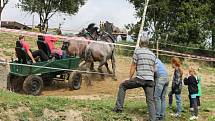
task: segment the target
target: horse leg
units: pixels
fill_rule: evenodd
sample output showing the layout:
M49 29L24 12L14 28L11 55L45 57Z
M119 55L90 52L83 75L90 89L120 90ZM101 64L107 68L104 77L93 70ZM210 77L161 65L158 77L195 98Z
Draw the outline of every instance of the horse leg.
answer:
M85 77L86 85L88 86L92 86L91 79L90 81L89 74L91 73L86 73ZM90 72L90 68L91 62L85 62L86 64L87 70L85 71Z
M98 71L101 73L103 73L102 68L103 65L106 64L106 60L104 58L103 61L101 61L98 67ZM104 79L104 74L101 74L101 78Z
M113 74L113 79L116 80L117 80L116 74L115 70L116 71L115 58L114 52L113 52L111 60L112 64Z
M92 62L90 66L90 70L93 72L97 71L94 69L94 62Z
M107 71L109 74L113 74L112 73L109 68L108 65L108 63L106 61L105 65L107 69Z

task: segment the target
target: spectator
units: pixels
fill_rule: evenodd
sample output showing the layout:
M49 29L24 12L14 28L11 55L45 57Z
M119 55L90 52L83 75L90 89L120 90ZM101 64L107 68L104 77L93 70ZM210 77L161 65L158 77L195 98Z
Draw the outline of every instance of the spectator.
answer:
M143 36L141 36L139 47L135 49L133 56L133 61L130 68L130 72L129 79L120 84L117 98L115 108L112 110L115 112L121 112L123 111L124 97L125 99L126 90L128 89L132 89L140 87L142 87L144 90L149 113L149 119L150 121L154 121L156 120L154 96L154 88L155 84L154 79L154 73L156 57L153 52L152 52L147 48L149 43L149 40ZM137 75L136 77L132 78L135 72L135 70Z
M166 101L165 97L167 93L168 85L168 77L167 70L164 64L158 59L156 59L156 63L155 70L156 70L155 75L155 84L156 82L155 91L155 95L154 93L155 101L156 115L156 119L159 120L163 120L165 118L166 106Z
M179 59L175 57L173 57L171 61L172 65L173 69L174 67L174 72L172 84L171 91L169 93L169 107L172 108L173 96L174 93L175 95L177 108L176 106L176 112L175 114L171 114L176 117L180 117L181 116L182 106L181 94L182 86L182 78L183 72L181 68L181 64L180 59Z
M192 107L191 111L190 109L192 117L190 117L190 120L194 120L198 119L198 107L197 103L198 89L198 82L196 74L196 71L191 67L189 70L189 76L187 75L188 76L184 78L184 84L187 85L188 85L188 89L190 98L190 104Z

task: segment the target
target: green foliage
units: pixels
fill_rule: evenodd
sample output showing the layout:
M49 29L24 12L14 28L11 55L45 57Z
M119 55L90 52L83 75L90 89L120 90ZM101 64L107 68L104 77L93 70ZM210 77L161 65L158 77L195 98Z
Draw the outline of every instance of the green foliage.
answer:
M47 32L48 24L48 20L57 12L59 12L69 14L74 14L78 12L79 9L83 4L84 6L85 0L19 0L20 3L17 5L22 8L23 11L26 11L32 13L37 13L40 17L40 30L42 30L46 29Z
M187 1L181 0L150 0L148 9L147 10L146 20L145 27L144 29L150 32L153 36L152 38L156 41L160 35L161 37L161 42L165 42L172 43L172 42L180 44L182 43L184 44L188 44L192 45L193 44L198 45L199 48L205 48L209 45L207 39L211 37L211 26L215 25L212 21L214 21L215 18L213 13L215 13L214 10L214 0L191 0ZM143 7L144 1L140 0L127 0L130 2L135 6L136 12L137 17L141 17L143 11ZM130 29L133 31L138 32L136 27L134 25L132 26L128 26L133 29Z

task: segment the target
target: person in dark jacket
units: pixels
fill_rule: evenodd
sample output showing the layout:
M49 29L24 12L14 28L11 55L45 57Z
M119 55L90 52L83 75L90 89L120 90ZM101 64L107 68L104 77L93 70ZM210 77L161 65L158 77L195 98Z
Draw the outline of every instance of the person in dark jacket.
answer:
M184 84L187 85L188 85L188 89L191 101L190 100L191 104L191 105L193 109L194 110L190 110L191 112L192 117L190 117L190 120L194 120L198 119L198 107L197 103L198 89L198 81L196 75L195 77L196 73L194 69L195 68L190 67L189 72L189 76L185 77L184 80Z
M180 117L181 116L182 106L181 92L182 88L182 78L183 72L181 68L181 62L179 58L173 57L171 61L172 65L174 69L174 74L172 83L171 92L170 90L168 97L169 95L169 107L172 107L173 98L173 94L175 94L177 109L176 107L176 112L175 114L171 114L176 117Z

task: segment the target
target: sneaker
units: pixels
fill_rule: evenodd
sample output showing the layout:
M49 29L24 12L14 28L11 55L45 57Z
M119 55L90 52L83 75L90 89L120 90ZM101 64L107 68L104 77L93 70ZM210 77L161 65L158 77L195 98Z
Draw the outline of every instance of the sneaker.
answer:
M190 111L194 111L194 108L190 108Z
M198 116L194 116L190 117L190 120L197 120L198 118Z
M171 116L176 117L176 118L181 117L181 114L177 113L173 114L172 112Z
M122 109L116 108L116 107L111 111L118 113L122 113Z

